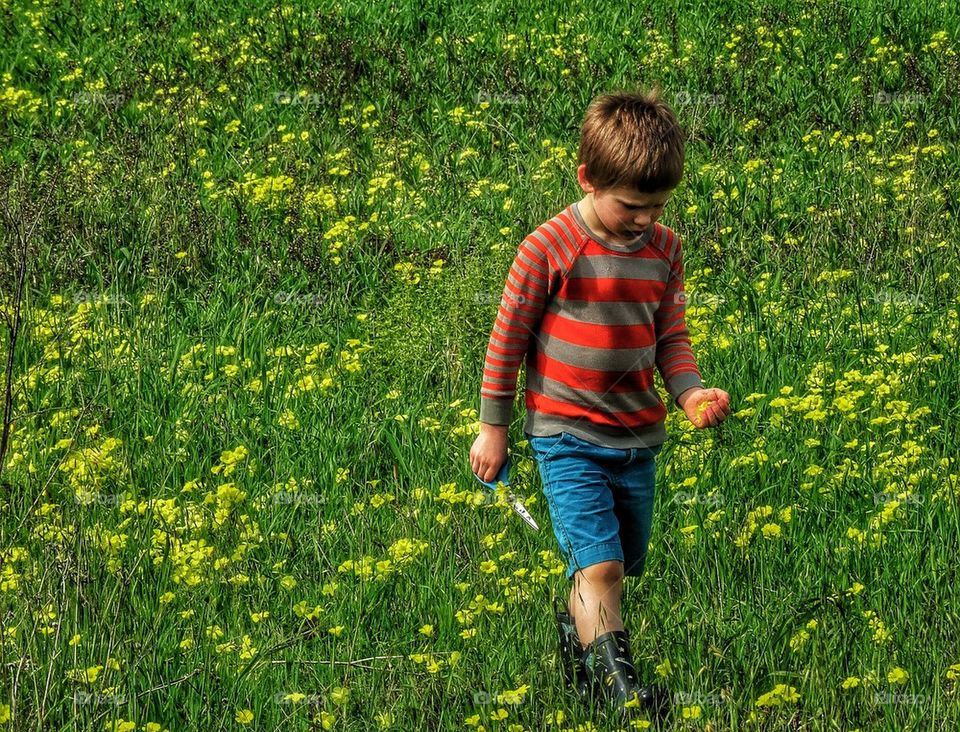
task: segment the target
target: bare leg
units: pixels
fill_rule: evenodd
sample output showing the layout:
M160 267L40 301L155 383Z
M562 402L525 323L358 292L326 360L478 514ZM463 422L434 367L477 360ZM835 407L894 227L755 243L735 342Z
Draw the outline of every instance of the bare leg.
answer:
M605 561L580 570L574 574L568 609L575 622L582 647L589 645L598 636L611 631L625 629L619 612L623 586L623 563L618 561Z

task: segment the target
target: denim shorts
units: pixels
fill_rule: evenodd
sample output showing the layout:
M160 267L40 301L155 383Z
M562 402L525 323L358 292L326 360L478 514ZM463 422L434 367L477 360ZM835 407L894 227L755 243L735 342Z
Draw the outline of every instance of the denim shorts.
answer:
M603 447L566 432L557 435L542 437L526 435L539 468L555 537L567 562L566 576L569 580L579 570L600 562L613 560L624 562L624 576L639 576L643 574L651 530L655 490L656 456L664 445L623 449Z

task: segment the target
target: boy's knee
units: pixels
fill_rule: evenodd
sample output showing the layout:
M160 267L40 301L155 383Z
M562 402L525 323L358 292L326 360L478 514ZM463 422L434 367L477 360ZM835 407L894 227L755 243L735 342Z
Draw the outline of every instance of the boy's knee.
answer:
M623 562L619 561L603 561L580 570L575 574L575 579L597 585L610 586L622 580L624 576L624 569Z

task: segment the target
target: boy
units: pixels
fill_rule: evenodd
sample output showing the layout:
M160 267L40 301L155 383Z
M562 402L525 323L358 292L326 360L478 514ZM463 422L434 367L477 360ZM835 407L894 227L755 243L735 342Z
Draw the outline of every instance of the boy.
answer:
M685 319L682 252L679 236L657 221L682 175L685 143L675 116L656 90L647 95L625 92L601 95L590 104L582 124L577 173L584 196L525 237L509 272L485 357L480 409L480 432L469 453L472 471L483 480L492 480L507 457L508 432L520 363L526 356L525 433L538 464L556 539L567 561L567 578L573 580L567 613L557 613L565 671L583 697L599 688L621 708L636 695L640 705L658 716L667 710L664 690L639 684L620 612L623 577L642 575L651 530L656 456L666 439L666 409L653 383L653 366L658 369L670 395L698 429L720 424L730 413L729 394L721 389L704 388L690 345Z

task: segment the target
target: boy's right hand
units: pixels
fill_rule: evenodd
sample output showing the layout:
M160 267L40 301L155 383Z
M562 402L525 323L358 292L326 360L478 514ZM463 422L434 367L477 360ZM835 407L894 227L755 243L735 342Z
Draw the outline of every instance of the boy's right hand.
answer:
M509 425L497 425L481 423L479 435L474 442L469 455L471 467L475 475L485 482L489 482L498 474L501 467L506 462Z

